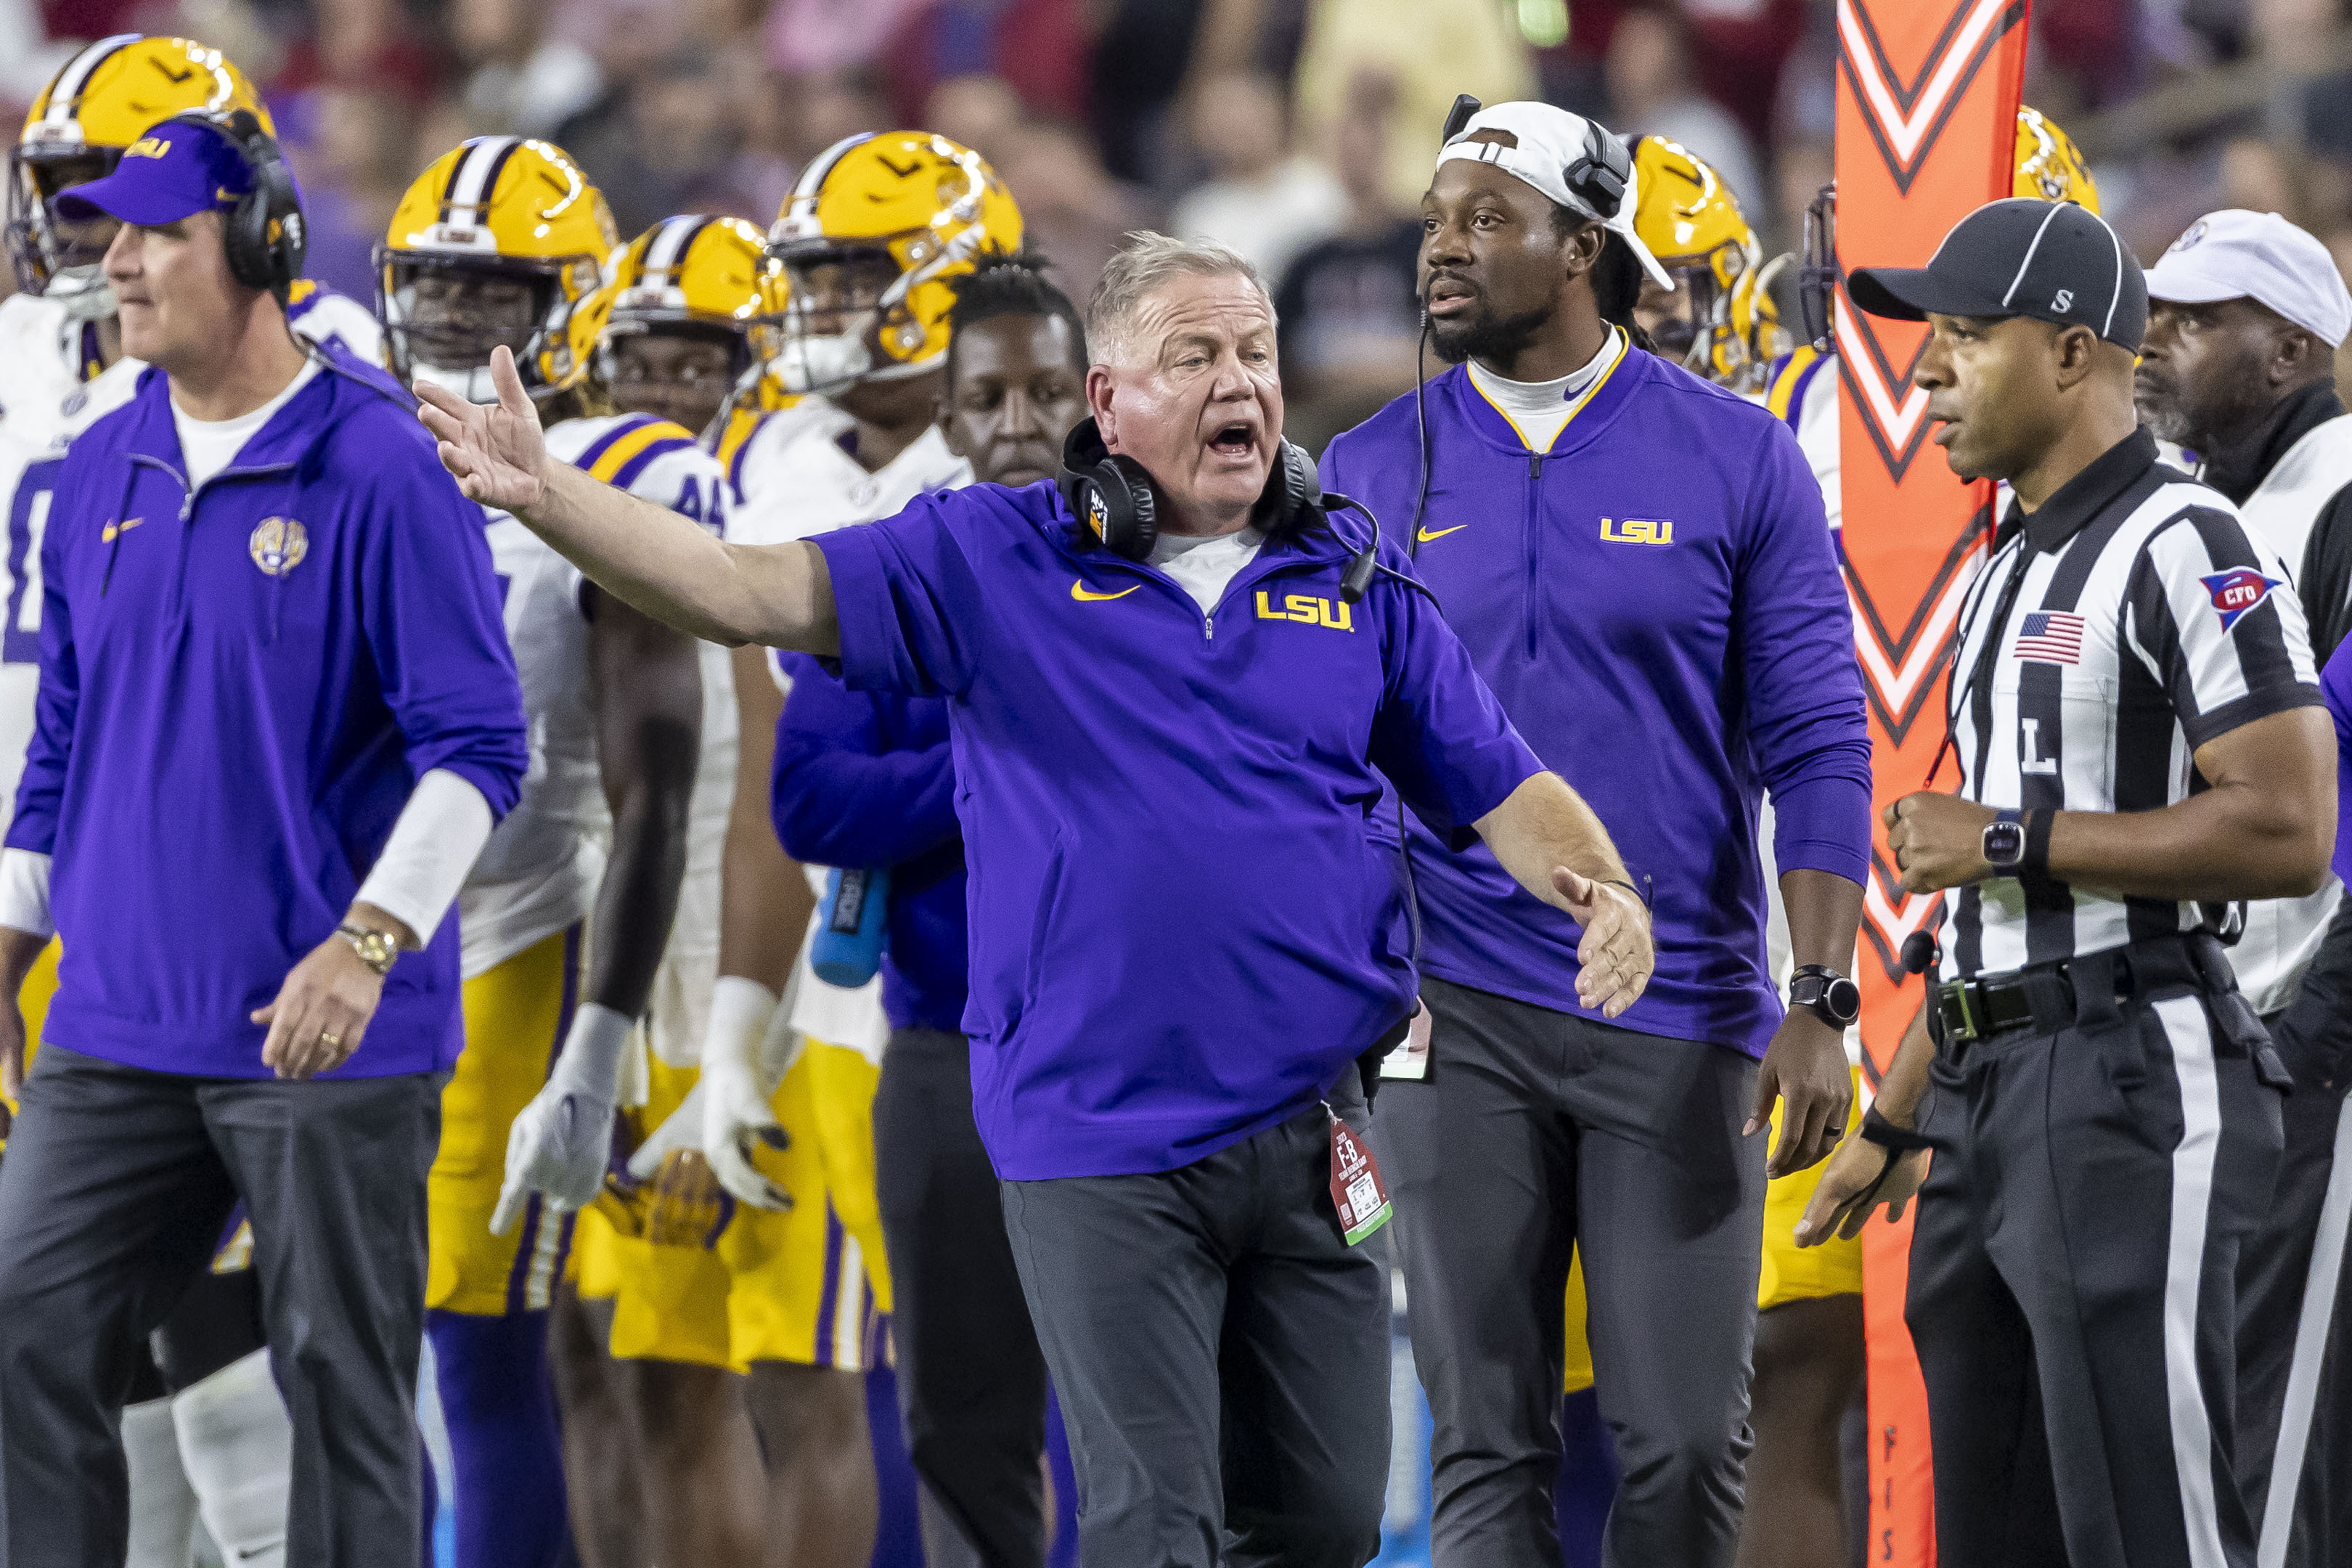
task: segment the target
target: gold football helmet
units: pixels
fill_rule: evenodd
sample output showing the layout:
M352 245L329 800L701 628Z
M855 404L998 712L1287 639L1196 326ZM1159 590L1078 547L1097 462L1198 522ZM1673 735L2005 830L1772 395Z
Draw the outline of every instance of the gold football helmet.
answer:
M2095 184L2071 137L2057 124L2032 107L2021 107L2017 115L2012 195L2054 202L2073 201L2095 213L2100 209Z
M685 214L664 219L615 255L604 268L604 321L597 353L598 373L625 411L656 413L693 428L703 428L740 406L771 406L783 396L768 374L781 345L787 297L782 264L767 255L765 237L756 226L737 218ZM633 339L642 346L633 353L624 348Z
M2011 196L2056 202L2072 200L2095 213L2100 209L2095 184L2071 137L2060 126L2029 105L2018 110L2013 152ZM1835 186L1823 186L1806 211L1799 296L1807 341L1826 353L1833 343L1832 300L1842 277L1835 255Z
M1643 135L1633 144L1637 199L1634 231L1688 298L1679 315L1675 299L1645 284L1645 300L1657 300L1644 324L1664 354L1680 358L1686 368L1721 384L1745 389L1756 382L1787 345L1768 286L1778 264L1764 264L1758 240L1735 198L1709 165L1671 139Z
M63 298L83 320L112 315L115 302L100 268L113 221L73 225L58 218L49 205L62 189L110 174L126 148L160 121L191 110L225 114L239 107L254 112L264 131L275 133L268 111L244 74L217 51L190 39L121 34L84 47L60 69L33 103L11 155L6 237L21 290Z
M377 305L392 369L404 381L422 379L479 403L496 402L488 367L492 349L502 342L513 351L523 384L539 399L575 386L589 375L610 297L601 287L603 262L620 242L605 199L566 153L548 142L506 135L472 138L435 162L404 193L376 250Z
M829 148L806 168L769 234L769 249L786 268L791 293L777 374L787 391L822 393L867 377L892 378L930 371L944 360L952 293L947 279L970 270L978 254L1018 250L1024 232L1019 210L998 175L977 153L929 132L902 131L851 136Z

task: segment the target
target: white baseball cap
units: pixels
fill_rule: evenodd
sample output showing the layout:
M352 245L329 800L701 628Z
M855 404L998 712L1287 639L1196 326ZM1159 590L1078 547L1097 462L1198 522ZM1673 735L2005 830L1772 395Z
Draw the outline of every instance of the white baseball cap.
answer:
M1461 159L1490 163L1520 179L1554 202L1601 224L1625 242L1651 279L1671 291L1676 285L1634 232L1637 195L1633 160L1623 142L1598 122L1545 102L1520 100L1480 110L1442 149L1437 163ZM1509 133L1516 146L1470 140L1481 130Z
M2336 348L2352 330L2352 295L2326 245L2275 213L2225 208L2199 218L2173 244L2147 274L2151 300L2185 304L2210 303L2242 298L2255 300Z

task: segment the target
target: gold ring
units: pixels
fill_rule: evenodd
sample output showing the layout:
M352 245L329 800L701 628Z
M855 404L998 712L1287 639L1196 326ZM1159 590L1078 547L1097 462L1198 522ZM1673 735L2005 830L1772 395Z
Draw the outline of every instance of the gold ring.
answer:
M341 1047L342 1037L336 1032L321 1030L318 1037L318 1044L331 1049Z

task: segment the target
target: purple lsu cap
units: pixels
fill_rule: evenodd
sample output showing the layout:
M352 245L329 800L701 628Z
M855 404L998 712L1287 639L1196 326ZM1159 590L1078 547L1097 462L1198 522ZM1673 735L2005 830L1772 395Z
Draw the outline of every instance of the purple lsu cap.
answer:
M54 199L57 212L70 222L85 222L103 214L133 225L152 226L178 222L202 211L229 209L254 188L254 175L237 143L225 129L185 120L172 120L156 124L125 150L111 174L69 188Z

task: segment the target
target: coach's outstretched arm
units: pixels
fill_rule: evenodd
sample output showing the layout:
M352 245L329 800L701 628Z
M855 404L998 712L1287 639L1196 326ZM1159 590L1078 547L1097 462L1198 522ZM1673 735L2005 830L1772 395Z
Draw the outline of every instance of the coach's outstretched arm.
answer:
M728 544L682 515L597 481L572 465L549 459L536 411L520 383L509 349L494 349L491 366L500 402L496 407L468 404L449 392L419 383L420 417L437 438L439 457L470 499L512 513L607 591L654 618L694 636L731 647L755 643L828 656L839 653L835 609L824 559L814 546L799 541L767 548Z

